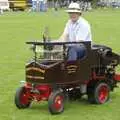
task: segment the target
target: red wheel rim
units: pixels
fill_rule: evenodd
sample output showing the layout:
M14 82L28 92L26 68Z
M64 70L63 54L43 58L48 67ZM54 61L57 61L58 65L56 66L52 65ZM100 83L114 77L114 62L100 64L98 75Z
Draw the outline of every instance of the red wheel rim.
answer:
M56 96L55 100L54 101L54 107L58 112L63 106L63 97L61 96Z
M109 92L108 87L104 85L105 86L101 86L99 90L99 95L98 93L99 97L98 95L100 103L103 103L107 100Z
M25 105L29 103L29 97L27 92L25 91L27 90L23 90L23 91L20 96L20 100L21 104Z

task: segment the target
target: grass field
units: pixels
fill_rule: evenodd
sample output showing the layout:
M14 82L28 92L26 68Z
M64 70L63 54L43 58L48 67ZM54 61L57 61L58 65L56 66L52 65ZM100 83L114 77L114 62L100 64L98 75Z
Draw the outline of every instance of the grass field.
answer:
M68 18L67 14L62 11L56 12L50 11L47 13L26 13L22 12L10 13L6 13L0 17L0 120L57 120L120 120L120 88L115 89L114 93L111 93L111 97L110 101L103 105L92 105L88 103L86 99L82 99L81 101L77 101L66 104L66 108L63 114L55 116L50 115L47 108L47 102L39 104L34 102L30 109L21 110L17 109L14 103L14 95L16 90L20 85L19 81L24 80L25 74L24 68L26 61L30 58L31 54L28 48L30 47L25 44L25 41L33 40L42 38L42 32L45 26L49 26L50 34L52 39L57 39L62 32L65 24ZM93 10L95 11L83 13L83 15L91 24L93 36L93 42L99 43L107 45L113 48L113 51L120 53L120 10Z

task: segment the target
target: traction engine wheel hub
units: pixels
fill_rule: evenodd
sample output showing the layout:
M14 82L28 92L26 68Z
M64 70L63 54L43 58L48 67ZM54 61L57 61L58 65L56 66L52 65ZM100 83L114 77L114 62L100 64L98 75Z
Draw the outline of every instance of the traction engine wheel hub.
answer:
M108 86L101 86L99 91L98 96L100 98L98 98L100 102L100 103L104 103L107 99L108 97L109 91L107 87Z
M56 110L57 108L58 112L61 108L63 100L63 97L61 96L57 96L55 99L54 104L53 104Z

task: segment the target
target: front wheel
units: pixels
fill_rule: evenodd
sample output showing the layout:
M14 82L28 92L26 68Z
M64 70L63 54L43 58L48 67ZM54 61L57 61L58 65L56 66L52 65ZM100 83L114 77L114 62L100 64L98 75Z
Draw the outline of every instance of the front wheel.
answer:
M59 90L54 90L51 94L48 100L48 104L49 110L51 114L58 114L63 112L64 110L64 96L63 92L62 92Z
M109 97L109 95L110 89L108 84L104 82L100 82L96 84L95 85L95 86L89 88L88 91L88 101L92 103L101 104L103 104L108 101Z
M31 103L30 96L29 92L30 94L29 90L24 87L21 87L17 89L15 96L15 101L16 107L20 109L23 108L28 108L30 105Z

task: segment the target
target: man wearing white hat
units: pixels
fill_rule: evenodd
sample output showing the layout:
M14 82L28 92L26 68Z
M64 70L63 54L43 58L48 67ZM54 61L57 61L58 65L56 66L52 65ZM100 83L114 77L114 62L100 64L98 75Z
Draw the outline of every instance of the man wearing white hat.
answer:
M81 13L80 7L78 3L73 2L69 5L68 10L65 11L69 14L70 20L68 20L68 21L65 28L63 33L61 37L60 36L60 40L65 41L72 42L87 41L92 41L91 36L91 29L89 24L85 19L81 17L82 11ZM73 45L75 46L70 46L68 52L68 60L76 60L78 57L81 58L84 56L85 48L83 46Z

